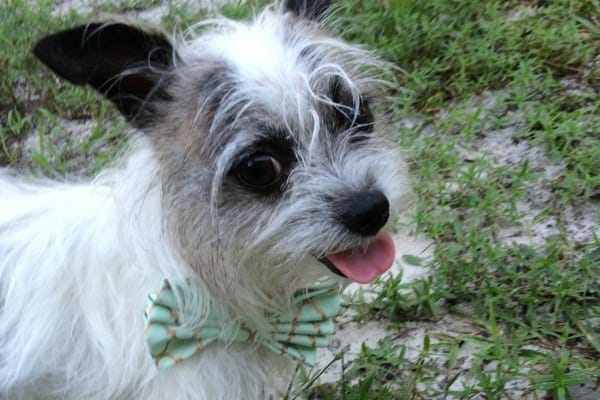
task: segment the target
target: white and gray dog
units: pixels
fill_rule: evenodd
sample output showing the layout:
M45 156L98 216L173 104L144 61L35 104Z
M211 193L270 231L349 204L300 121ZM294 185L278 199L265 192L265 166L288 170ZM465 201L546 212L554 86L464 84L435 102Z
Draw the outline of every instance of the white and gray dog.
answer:
M324 0L287 1L265 8L251 23L218 19L200 24L193 38L172 39L163 34L118 22L88 24L44 37L34 48L35 55L59 76L75 84L90 85L110 100L137 130L128 156L120 164L99 174L93 181L68 183L19 177L9 171L0 171L0 395L1 399L261 399L276 377L297 363L254 338L273 327L273 316L283 315L294 307L294 295L307 288L370 282L390 268L395 257L389 218L404 191L403 164L373 118L383 97L387 65L371 53L330 36L322 25L330 5ZM167 294L157 291L165 278L182 286L163 285L177 304L177 311L167 308L171 322L196 335L209 319L221 327L237 327L237 333L217 333L184 359L172 356L172 367L159 369L149 350L147 301ZM182 333L167 327L169 341Z

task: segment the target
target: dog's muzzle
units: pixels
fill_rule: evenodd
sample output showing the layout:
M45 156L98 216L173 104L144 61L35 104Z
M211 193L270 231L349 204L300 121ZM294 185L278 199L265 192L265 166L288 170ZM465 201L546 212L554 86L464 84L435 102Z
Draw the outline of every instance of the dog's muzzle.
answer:
M389 217L389 202L386 196L380 190L373 189L360 192L356 192L349 196L336 201L336 208L340 210L338 216L340 223L347 228L349 232L364 237L373 237L366 246L357 247L326 255L318 260L333 272L350 280L359 283L369 283L389 269L393 264L395 257L395 245L389 233L378 234L388 221Z

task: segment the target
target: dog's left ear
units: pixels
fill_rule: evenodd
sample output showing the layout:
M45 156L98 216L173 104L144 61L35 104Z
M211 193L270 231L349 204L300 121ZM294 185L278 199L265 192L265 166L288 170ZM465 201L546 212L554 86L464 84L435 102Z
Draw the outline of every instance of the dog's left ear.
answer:
M319 22L323 20L328 16L328 12L331 4L330 0L286 0L284 4L284 11L290 11L301 17Z
M169 96L166 89L169 73L173 69L174 51L169 39L160 33L148 32L137 27L121 23L93 23L77 27L50 35L40 40L33 49L34 54L56 74L74 84L79 85L88 84L112 101L126 118L140 128L149 121L153 114L152 103L158 100L168 100Z

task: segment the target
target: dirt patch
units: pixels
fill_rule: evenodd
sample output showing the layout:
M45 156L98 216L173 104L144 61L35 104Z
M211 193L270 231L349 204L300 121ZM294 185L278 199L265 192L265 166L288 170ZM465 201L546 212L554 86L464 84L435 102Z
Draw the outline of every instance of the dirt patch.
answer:
M125 2L117 0L66 0L55 4L53 11L56 15L66 15L72 12L84 15L92 14L99 9L111 7L118 11L117 14L121 17L128 17L151 23L158 24L165 15L167 15L171 7L183 8L193 13L202 10L212 13L216 11L222 5L233 2L233 0L198 0L194 1L186 0L173 0L169 2L153 2L158 5L151 7L137 10L136 7L127 6ZM109 14L103 16L106 18Z
M598 216L599 202L593 201L560 204L562 212L558 215L546 212L552 207L556 209L554 187L554 182L562 177L566 170L565 163L557 163L548 157L542 145L533 144L519 136L519 129L527 123L520 111L507 111L501 102L506 96L506 91L486 92L472 99L472 108L480 111L479 119L493 119L495 115L503 115L506 120L510 121L510 125L501 129L492 129L491 123L484 124L484 128L457 149L462 158L468 162L483 157L493 168L508 167L518 169L527 161L531 173L535 174L536 179L527 182L525 186L526 193L515 206L521 216L517 226L504 227L498 231L497 237L506 243L522 244L537 247L542 245L553 236L565 234L568 240L576 244L593 242L595 236L600 235L600 223ZM563 83L567 91L590 94L595 92L592 88L565 80ZM440 112L437 118L446 118L447 112Z

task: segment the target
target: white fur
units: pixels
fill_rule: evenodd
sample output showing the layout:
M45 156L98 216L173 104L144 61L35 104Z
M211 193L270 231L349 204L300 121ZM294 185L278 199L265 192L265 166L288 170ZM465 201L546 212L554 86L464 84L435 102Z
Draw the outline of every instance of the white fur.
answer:
M143 314L147 294L155 290L164 276L178 276L189 268L178 258L161 227L160 182L156 177L156 163L147 143L140 139L134 153L123 168L106 171L90 184L61 184L43 181L22 183L7 175L0 175L0 291L3 303L0 314L0 391L9 399L55 398L60 399L104 399L125 398L148 399L262 399L269 355L236 347L209 346L202 354L202 362L187 362L159 373L148 353L143 334ZM267 364L256 363L260 359Z

